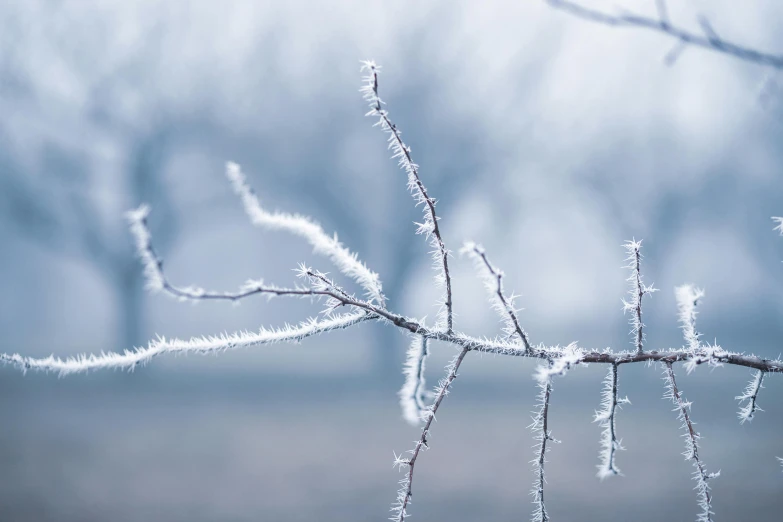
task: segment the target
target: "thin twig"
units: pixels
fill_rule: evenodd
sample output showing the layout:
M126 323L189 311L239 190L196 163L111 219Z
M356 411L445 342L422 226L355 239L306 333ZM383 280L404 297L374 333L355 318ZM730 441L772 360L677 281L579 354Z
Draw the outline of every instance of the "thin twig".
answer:
M762 383L765 373L764 371L759 370L747 386L742 395L736 397L734 398L742 403L744 401L749 401L745 405L741 407L738 413L738 417L741 424L747 421L752 421L756 412L759 411L764 411L758 406L757 401L758 395L763 387Z
M677 386L673 369L671 362L666 362L664 376L666 383L666 393L663 397L672 400L678 412L678 417L682 422L686 440L686 450L683 454L687 460L692 460L696 470L693 477L697 484L696 489L699 495L699 505L702 510L697 520L704 522L712 522L712 498L708 481L719 476L720 471L713 473L707 473L705 466L698 453L698 441L700 436L695 430L689 414L691 403L684 400Z
M604 382L604 388L602 396L602 410L595 413L594 422L598 422L604 429L602 436L602 449L600 455L601 461L598 467L597 476L602 479L612 475L622 474L615 464L616 451L623 449L621 443L616 434L616 413L619 406L623 404L631 404L627 397L618 398L618 364L612 364Z
M306 216L276 212L268 212L262 207L258 198L247 182L246 177L237 163L229 162L226 166L226 175L243 204L246 212L254 225L272 230L282 230L301 237L311 244L315 253L328 257L341 272L356 281L364 288L369 299L381 307L385 307L385 298L379 276L358 259L358 256L340 243L336 235L327 235L321 226Z
M637 354L643 354L643 348L644 336L643 329L644 325L642 322L642 301L644 296L659 291L652 285L648 287L642 282L640 266L641 258L641 241L630 240L623 245L629 255L626 259L629 263L625 268L629 269L631 273L627 280L630 284L629 293L631 297L631 301L622 300L623 304L623 311L632 313L630 321L631 329L631 333L634 337L634 344Z
M445 285L446 294L444 303L446 318L446 331L450 333L453 329L453 312L451 280L448 263L449 253L442 238L435 209L436 201L428 195L419 174L419 166L412 161L411 150L402 140L401 133L395 124L388 118L388 111L382 108L383 102L379 96L378 85L378 76L380 67L372 61L364 61L362 69L368 71L365 81L365 85L361 90L365 99L369 102L370 110L366 115L379 117L379 126L389 134L389 145L394 154L393 158L399 159L400 166L408 173L408 183L410 190L414 193L416 202L425 206L425 222L419 225L417 233L422 233L428 237L432 237L432 244L435 249L434 253L442 271L442 281Z
M437 412L451 385L456 378L458 370L469 350L468 348L463 348L447 367L447 373L445 378L441 380L436 391L436 399L425 415L426 421L420 437L415 444L414 449L408 451L413 455L409 458L395 456L395 465L400 467L407 466L408 470L405 476L400 482L401 487L398 493L397 499L391 510L395 515L390 519L397 522L403 522L408 515L406 510L412 498L412 488L415 465L423 447L428 448L428 439L430 428Z
M503 290L503 272L495 268L488 259L484 249L480 246L473 243L466 243L462 251L467 253L477 260L477 263L486 269L487 275L485 278L487 289L494 297L493 301L498 312L508 323L506 334L512 335L517 334L521 340L527 353L531 353L531 347L528 335L519 322L517 315L517 311L513 304L514 296L506 297Z
M538 407L531 429L536 432L535 440L539 441L536 458L533 462L536 476L531 493L535 507L532 520L536 522L548 522L549 518L545 503L544 493L546 480L545 473L546 454L549 450L547 446L547 441L559 442L552 438L548 426L549 403L552 389L551 377L538 383L540 390Z
M704 35L697 34L675 26L669 21L668 16L662 16L659 10L659 19L652 18L625 12L614 15L590 8L568 0L544 0L551 6L583 19L594 22L617 27L633 27L651 30L665 34L677 40L678 44L689 44L725 54L746 61L783 70L783 55L767 53L726 41L717 37L713 30L706 30Z
M425 378L424 374L427 359L429 354L428 339L422 336L414 336L409 347L403 372L405 376L405 381L399 393L400 403L404 418L409 424L417 426L421 423L426 407L424 403L425 389Z

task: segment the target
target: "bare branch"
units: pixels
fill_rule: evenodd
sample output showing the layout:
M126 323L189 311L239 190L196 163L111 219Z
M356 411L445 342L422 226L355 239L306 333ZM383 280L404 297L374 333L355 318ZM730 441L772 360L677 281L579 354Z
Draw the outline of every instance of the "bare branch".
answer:
M475 260L480 271L484 274L485 286L492 297L492 301L495 309L506 322L505 333L510 337L518 335L524 346L526 352L530 353L531 348L528 336L518 321L517 314L519 310L515 308L514 303L515 296L506 297L503 291L503 272L495 268L489 261L483 248L475 243L466 243L461 251L468 254Z
M546 453L550 450L546 444L550 441L554 443L560 442L551 437L548 424L549 403L552 390L551 377L537 383L540 389L537 411L533 418L533 424L529 427L536 433L535 440L539 441L536 457L532 462L536 476L531 493L535 507L532 516L533 522L549 522L549 516L546 509L544 493L546 481L545 474Z
M687 346L692 352L696 353L700 347L700 339L701 334L696 331L695 324L697 313L696 308L700 300L704 295L704 290L697 288L690 284L686 284L675 288L675 293L678 309L678 319L680 323Z
M49 372L56 372L61 376L98 369L124 369L131 370L140 365L145 364L155 357L165 354L194 353L216 353L232 349L283 342L298 342L308 337L335 330L343 329L375 317L364 312L356 312L322 320L312 319L306 320L296 327L288 326L270 329L262 328L257 333L243 332L206 337L195 337L188 340L159 338L150 342L146 348L139 348L118 353L109 352L96 355L80 355L63 359L52 356L38 359L19 355L0 354L0 363L12 365L24 372L29 370Z
M594 422L598 422L603 429L601 442L602 446L600 456L601 462L598 466L597 476L602 480L608 476L621 474L615 463L616 452L623 449L621 443L616 434L616 411L623 404L631 404L627 397L618 398L618 368L617 364L612 364L605 380L601 404L603 409L595 413Z
M659 20L661 25L668 26L670 23L667 6L666 4L666 0L656 0L656 7L658 14Z
M441 380L435 391L435 401L425 414L425 423L420 437L415 443L414 449L408 451L412 456L408 458L395 456L395 465L401 468L407 465L408 469L404 477L400 482L400 488L398 492L397 499L391 510L394 515L391 520L399 522L403 522L408 515L406 510L412 498L412 488L415 465L422 449L429 448L428 439L431 425L442 401L449 392L449 388L458 374L459 368L470 348L463 348L449 364L446 369L446 377Z
M767 53L720 39L709 24L701 24L706 35L700 35L672 25L668 20L668 14L665 18L661 16L660 6L662 2L658 2L659 8L659 19L650 18L640 15L623 12L615 15L606 13L569 0L544 0L551 6L583 19L593 22L616 27L633 27L655 31L666 35L684 44L696 46L731 56L745 61L779 69L783 69L783 55Z
M383 307L385 301L379 276L358 259L357 255L346 248L338 241L337 236L330 236L325 233L321 226L305 216L276 212L268 212L262 208L258 199L248 184L238 164L229 162L226 168L226 174L243 203L246 212L254 225L273 230L283 230L303 238L310 243L316 253L328 257L341 272L359 283L365 290L368 297L379 305Z
M249 280L236 292L211 292L195 286L183 287L178 287L171 284L163 271L163 261L157 254L152 243L152 239L147 224L147 219L150 209L146 205L142 206L126 214L130 224L130 229L136 240L138 254L143 264L147 287L153 291L163 291L174 297L183 300L199 301L204 300L225 300L236 301L253 295L264 294L269 297L276 296L294 296L307 297L331 295L325 288L283 288L272 285L264 285L263 280ZM345 293L339 290L344 296L349 297ZM338 290L333 286L330 290Z
M416 426L420 424L427 409L424 400L426 383L424 375L426 360L429 354L428 339L422 336L414 336L410 344L404 369L405 381L399 393L400 401L404 419L410 424Z
M622 300L623 304L623 311L633 313L630 320L631 330L631 334L635 337L634 342L637 354L643 354L643 343L644 339L642 317L642 301L644 296L659 291L652 285L648 287L643 283L640 268L641 255L640 251L641 247L641 241L630 240L623 245L627 252L629 257L625 259L630 263L625 268L629 269L631 274L627 280L631 283L629 293L631 297L630 301Z
M757 401L758 395L763 387L762 383L765 373L764 371L759 370L747 386L742 395L735 397L741 403L746 400L748 403L741 407L738 413L738 417L741 424L747 421L752 421L756 411L764 411L758 406Z
M699 522L712 522L712 498L708 481L719 476L721 472L707 473L705 466L698 453L698 441L700 436L695 430L689 414L691 403L684 400L677 387L674 371L670 362L665 363L664 379L666 383L666 391L664 398L672 400L678 413L678 417L682 422L682 426L685 431L684 437L686 441L686 450L683 454L687 460L692 460L696 470L693 477L697 484L696 489L699 496L699 505L702 510L698 517Z
M399 163L408 176L408 186L414 196L417 206L421 204L425 207L424 216L424 223L419 224L417 232L430 239L436 262L441 272L436 281L445 285L444 309L445 315L446 329L449 333L453 331L453 311L451 281L448 264L449 252L446 248L442 238L435 209L436 201L428 195L419 175L419 166L412 161L411 150L401 139L401 133L394 123L388 118L388 111L382 108L384 103L379 96L378 89L378 75L381 68L372 61L364 61L362 69L368 71L368 75L364 77L365 83L361 90L371 110L366 115L379 117L378 125L389 135L389 146L393 153L393 158L399 159Z
M560 443L557 439L553 438L549 429L548 413L552 387L552 380L555 375L564 375L570 369L581 362L582 352L573 344L561 349L552 349L549 353L553 355L547 362L546 366L540 364L535 375L540 391L537 406L537 410L533 412L533 422L529 427L535 434L535 439L538 443L536 458L532 461L535 477L531 494L533 498L534 509L532 517L533 522L549 522L549 516L545 506L544 490L546 482L545 477L545 471L546 455L549 450L547 442Z

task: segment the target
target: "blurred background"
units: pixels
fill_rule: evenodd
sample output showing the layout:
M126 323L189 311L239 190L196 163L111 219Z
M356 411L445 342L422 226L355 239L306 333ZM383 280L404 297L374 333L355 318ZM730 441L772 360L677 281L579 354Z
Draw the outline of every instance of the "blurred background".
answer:
M439 212L445 241L455 253L466 239L482 243L525 309L519 316L534 342L623 349L631 343L620 300L626 293L623 240L644 238L644 279L663 290L644 303L648 347L681 346L672 287L687 282L706 288L698 329L727 349L778 357L783 326L783 242L769 217L783 214L783 99L769 70L715 53L688 47L671 67L662 60L674 43L662 35L590 24L539 2L230 1L123 2L30 0L0 4L0 351L37 356L120 350L143 345L154 335L185 337L301 321L321 308L306 301L183 304L162 295L148 295L122 213L144 202L152 205L151 228L173 283L229 291L252 277L287 286L299 261L328 272L332 267L296 238L253 228L223 176L225 160L240 162L266 207L311 215L380 273L392 309L433 321L440 290L434 287L427 244L413 233L420 214L359 93L361 58L382 64L381 94L411 149ZM410 448L418 430L403 423L397 401L407 337L389 327L369 324L302 343L228 352L216 357L163 357L131 374L112 372L57 378L0 368L0 521L383 520L402 476L391 466L393 455ZM676 415L664 400L659 368L622 367L619 384L633 402L620 413L617 427L627 449L617 457L625 477L595 479L600 428L591 422L606 368L577 368L555 384L550 423L558 444L549 455L547 500L553 520L694 520L697 509ZM532 362L472 354L441 411L417 473L411 512L419 520L518 520L529 515L533 439L527 428L535 399ZM678 376L701 432L704 461L723 475L713 483L717 520L778 520L783 509L783 474L775 456L783 456L783 382L770 376L759 400L764 411L750 424L738 425L735 400L752 374L739 368L702 369ZM783 51L783 5L773 0L690 0L669 5L672 20L699 33L698 15L707 16L721 37L774 53ZM500 326L469 260L454 257L452 269L457 329L493 336ZM454 348L435 344L427 371L435 384ZM654 16L653 0L620 4ZM613 10L617 2L586 1L586 5Z

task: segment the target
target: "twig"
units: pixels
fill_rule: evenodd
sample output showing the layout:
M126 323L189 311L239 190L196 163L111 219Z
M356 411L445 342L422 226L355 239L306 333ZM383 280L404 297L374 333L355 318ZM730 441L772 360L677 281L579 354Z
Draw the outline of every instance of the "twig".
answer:
M640 266L641 257L641 241L630 240L623 245L626 249L629 256L625 259L630 263L625 268L629 269L631 274L627 280L631 283L629 293L631 297L631 301L622 300L624 312L631 312L632 314L630 321L631 329L631 333L634 337L634 343L637 354L643 354L643 343L644 339L642 317L642 301L644 296L659 291L652 285L647 288L642 281Z
M414 336L409 346L404 371L405 381L399 393L400 401L404 419L410 424L416 426L422 422L426 407L424 403L424 397L426 384L424 375L426 360L429 354L428 339L422 336Z
M621 474L615 463L615 456L617 451L623 449L621 443L616 434L616 413L619 406L623 404L631 404L627 397L618 398L618 368L617 364L612 364L605 380L601 404L603 409L595 413L594 422L598 422L603 429L601 444L602 448L600 455L601 462L598 466L597 476L602 480L608 476Z
M736 397L735 399L741 402L748 401L745 405L741 407L738 413L738 417L742 425L747 421L752 421L756 411L764 411L758 406L757 401L758 395L763 387L762 383L765 373L764 371L759 370L747 386L742 395Z
M507 323L505 331L509 336L518 335L522 342L527 353L531 352L530 342L527 334L520 324L517 315L518 310L514 306L514 296L506 297L503 291L503 272L495 268L489 261L483 248L475 243L468 242L464 245L462 252L466 253L475 259L479 268L485 275L485 282L487 289L493 297L492 301L495 309Z
M688 348L695 353L700 349L700 339L701 334L696 331L695 326L697 313L696 308L700 300L704 295L704 290L697 288L690 284L686 284L675 288L675 295L678 308L678 319L681 324L681 328Z
M696 470L693 477L697 484L696 489L699 495L699 505L702 511L697 518L701 522L711 522L713 513L711 509L712 497L708 481L719 476L721 472L707 473L703 462L700 458L698 452L698 441L700 436L695 430L689 414L691 403L683 400L676 383L674 371L670 362L665 363L664 379L666 383L666 391L664 398L672 400L678 413L678 418L683 422L682 426L685 431L686 445L686 450L683 454L687 460L692 460Z
M236 292L211 292L195 286L179 287L170 283L163 269L163 261L155 251L147 224L147 220L150 210L145 204L126 214L132 233L136 239L138 255L142 261L148 288L154 291L163 291L174 297L184 300L198 301L203 300L225 300L236 301L253 295L264 294L269 297L276 296L297 296L301 297L330 296L332 293L319 288L283 288L272 285L265 285L262 280L249 280Z
M415 443L414 449L408 451L413 455L409 458L395 455L395 465L401 468L407 465L408 469L404 477L400 482L400 488L398 492L397 499L391 510L395 515L389 519L398 522L403 522L408 515L406 510L412 498L412 488L415 465L423 447L428 448L428 438L431 425L443 400L448 393L451 385L456 378L458 370L469 350L468 348L463 348L449 364L446 369L446 377L441 380L435 392L436 396L435 401L425 414L426 421L420 437Z
M359 260L357 255L349 250L340 243L336 235L332 236L326 234L320 225L314 222L310 218L296 214L290 214L278 212L268 212L262 208L256 195L247 183L246 179L238 163L228 162L226 168L226 175L230 180L235 191L240 196L246 212L254 225L264 227L271 230L282 230L300 236L310 243L316 253L328 257L342 273L358 282L365 290L369 298L380 306L384 307L385 297L382 291L382 287L378 274L370 270Z
M555 443L560 442L551 437L548 425L548 418L549 404L552 388L551 377L543 381L538 381L540 391L539 395L538 410L533 419L533 424L529 427L536 433L535 438L539 443L536 458L532 461L536 476L531 493L535 507L532 518L533 522L549 522L549 516L546 509L544 493L546 480L545 473L546 453L550 450L547 446L548 441Z
M243 332L205 337L195 337L188 340L172 339L168 340L162 337L150 342L146 348L139 348L118 353L110 352L97 355L81 355L64 359L52 356L41 358L24 357L18 354L0 354L0 363L12 365L25 372L29 370L55 372L62 376L80 372L102 369L132 369L139 365L145 364L155 357L165 354L194 353L214 353L257 345L285 342L298 342L308 337L335 330L344 329L375 317L362 311L321 320L311 319L303 322L297 327L288 326L277 329L261 329L257 333Z
M616 27L633 27L651 30L665 34L677 40L678 44L688 44L725 54L746 61L783 70L783 55L767 53L726 41L717 37L713 30L706 30L705 35L700 35L672 25L668 17L656 19L630 13L610 14L567 0L544 0L551 6L583 19L594 22Z
M378 123L382 129L389 134L389 146L393 152L393 158L399 159L399 163L408 176L408 185L415 198L416 203L424 205L424 223L419 224L417 232L431 239L431 243L434 249L433 253L441 271L439 279L445 285L445 298L444 303L445 309L446 331L450 333L453 329L453 311L451 281L448 263L449 253L442 238L435 209L436 201L428 195L419 175L419 166L412 161L411 150L401 139L401 133L396 126L388 117L388 111L382 108L383 102L379 96L378 89L378 75L381 68L372 61L364 61L362 69L369 72L364 79L365 83L361 90L365 99L369 104L370 110L366 115L379 117Z

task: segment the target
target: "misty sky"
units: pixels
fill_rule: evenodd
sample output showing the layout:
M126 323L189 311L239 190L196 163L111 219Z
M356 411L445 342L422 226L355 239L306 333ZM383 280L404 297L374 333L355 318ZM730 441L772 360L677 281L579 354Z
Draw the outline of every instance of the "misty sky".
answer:
M783 307L783 243L769 217L783 214L783 80L763 67L690 47L669 67L663 61L674 42L655 33L590 24L536 1L173 1L27 0L0 5L0 351L36 356L122 350L157 335L186 337L296 322L321 311L318 302L255 299L238 305L181 303L160 294L128 298L142 284L123 213L145 202L153 205L150 223L172 283L232 291L251 277L290 287L299 261L330 272L333 268L298 239L253 228L223 174L226 160L239 163L267 208L311 215L379 273L396 312L434 322L440 290L433 285L429 246L414 231L421 216L360 95L360 60L373 59L382 65L380 94L409 146L437 206L452 263L456 328L474 335L495 335L501 328L471 261L455 254L466 239L481 243L519 297L520 319L534 342L621 349L631 346L621 302L627 291L623 241L643 238L644 280L662 290L644 303L648 347L681 346L673 287L688 282L706 288L698 330L727 349L779 356ZM178 520L188 503L192 519L251 520L264 509L290 521L341 512L340 499L366 495L354 515L383 514L398 479L388 471L391 453L414 434L395 417L400 365L409 338L381 325L371 324L293 346L270 346L206 357L163 357L131 376L74 376L68 383L1 371L0 411L15 421L1 431L0 515L13 512L20 520ZM451 508L456 517L520 516L519 473L526 489L532 366L478 355L462 368L470 398L449 419L452 452L435 458L422 511L436 521ZM729 472L721 488L727 518L743 516L746 496L759 519L779 513L780 383L768 383L766 419L739 427L732 415L748 372L726 368L684 378L699 405L724 421L702 416L713 444L706 454ZM636 404L628 433L630 478L619 488L618 513L657 516L658 497L686 490L689 470L679 460L676 421L658 392L659 374L638 369L626 382ZM603 373L594 368L569 375L558 404L558 431L566 440L553 465L562 513L578 514L586 501L595 520L605 511L593 477L598 427L589 423ZM702 14L723 38L773 53L783 51L783 3L775 0L671 0L671 20L698 33ZM495 438L474 475L449 468L450 457L482 437L481 425ZM355 434L350 425L359 411L373 419L356 429L359 458L345 469L339 450ZM654 16L654 0L584 2L610 11L620 5ZM696 508L690 490L665 508L676 514ZM436 343L429 368L438 372L452 352ZM481 503L453 504L468 491L480 491ZM646 448L661 443L669 451L663 461ZM749 435L755 443L747 454L734 451ZM261 476L259 461L268 466L280 484ZM222 447L214 461L190 459ZM676 459L682 466L674 480L667 474ZM219 489L247 478L242 489ZM294 455L291 438L307 450Z

